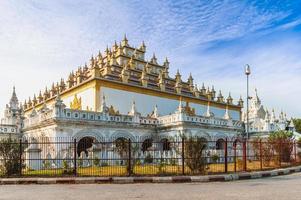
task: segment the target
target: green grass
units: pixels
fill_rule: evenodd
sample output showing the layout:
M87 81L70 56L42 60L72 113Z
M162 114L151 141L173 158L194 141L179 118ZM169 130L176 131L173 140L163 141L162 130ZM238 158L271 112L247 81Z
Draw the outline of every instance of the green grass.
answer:
M161 165L161 167L158 165L153 165L150 164L146 165L136 165L133 170L133 174L138 176L157 175L178 175L182 174L182 166L178 165ZM77 175L80 176L127 176L128 174L126 166L106 166L98 167L92 166L94 167L81 167L77 168ZM69 176L73 174L72 169L67 171L62 169L45 169L43 170L24 170L23 173L24 176ZM224 164L211 164L207 166L206 174L223 173L225 169ZM260 170L260 161L255 161L249 162L248 160L247 167L248 171ZM234 172L234 163L228 163L228 172ZM236 167L236 171L243 171L242 163L237 162ZM263 167L264 170L279 167L273 164L268 167ZM185 167L185 174L192 174L191 171L188 167Z

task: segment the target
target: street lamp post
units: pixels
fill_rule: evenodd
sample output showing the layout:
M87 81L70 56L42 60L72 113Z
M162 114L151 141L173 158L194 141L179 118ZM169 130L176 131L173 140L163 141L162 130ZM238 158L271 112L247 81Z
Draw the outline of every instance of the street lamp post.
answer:
M247 111L247 115L246 118L247 116L246 131L246 139L249 139L249 76L251 73L250 66L247 64L246 63L245 69L245 73L247 77L247 109L246 113Z

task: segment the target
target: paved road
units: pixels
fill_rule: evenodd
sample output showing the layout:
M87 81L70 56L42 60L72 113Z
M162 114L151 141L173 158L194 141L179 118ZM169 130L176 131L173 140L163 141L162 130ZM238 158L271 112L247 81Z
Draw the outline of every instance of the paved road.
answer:
M301 200L301 173L297 173L291 175L269 178L230 182L219 182L190 184L141 184L119 185L114 184L100 185L16 185L6 185L0 186L0 199L21 200L35 200L82 199L86 200L101 199L127 200L128 199L155 199L159 200L164 199L170 199L175 200L179 199L183 200L187 199L192 200L196 199L201 200L237 200L235 199L244 200L249 199L256 200L260 199L267 200Z

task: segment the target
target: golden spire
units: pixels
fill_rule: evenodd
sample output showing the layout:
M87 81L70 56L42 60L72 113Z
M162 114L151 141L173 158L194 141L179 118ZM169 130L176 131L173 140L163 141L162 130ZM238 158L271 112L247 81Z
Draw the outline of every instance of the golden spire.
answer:
M82 106L81 102L82 104L81 98L78 98L76 93L74 96L74 98L72 102L70 102L70 108L76 110L82 110Z
M157 59L155 55L155 53L153 53L153 57L151 58L151 62L152 64L156 64L157 66L158 62L157 64Z
M233 98L231 97L231 93L229 91L229 95L227 99L227 104L233 104Z
M121 43L122 46L128 46L128 40L126 36L126 34L124 34L124 37Z
M144 53L146 50L146 46L143 40L142 43L140 47L139 46L139 50L143 51Z

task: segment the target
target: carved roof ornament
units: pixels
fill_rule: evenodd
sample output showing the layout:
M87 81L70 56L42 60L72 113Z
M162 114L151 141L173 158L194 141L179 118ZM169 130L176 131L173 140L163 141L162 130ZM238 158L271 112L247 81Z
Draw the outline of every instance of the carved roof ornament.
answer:
M214 88L214 86L212 86L211 92L212 98L212 100L214 100L216 96L216 92Z
M194 87L192 74L190 73L188 80L189 87L190 91L193 91Z
M142 73L141 74L141 78L140 78L142 85L142 86L147 87L148 85L148 81L149 77L148 79L146 68L144 66Z
M193 90L193 92L195 96L195 97L199 98L200 96L200 92L196 83Z
M132 55L133 58L137 59L138 57L137 49L135 49Z
M224 103L224 98L221 92L221 90L219 90L219 93L217 97L217 102L222 103Z
M268 122L270 121L270 115L268 110L266 109L265 121Z
M48 99L49 97L49 93L47 87L46 87L44 92L43 95L43 99L44 101Z
M201 90L200 90L202 95L205 96L206 96L206 89L204 83L202 83L202 87Z
M150 62L153 64L154 64L158 65L156 55L155 57L155 53L154 52Z
M76 110L82 110L82 102L81 97L79 98L78 99L77 94L75 94L72 102L70 102L70 108Z
M114 110L116 109L111 105L109 109L109 114L112 115L119 115L120 114L118 110Z
M146 46L143 40L142 43L140 47L139 46L139 50L143 51L144 53L146 50Z
M212 94L209 88L209 86L208 88L207 86L206 95L208 99L208 100L212 100Z
M175 76L175 81L181 83L182 82L181 77L181 75L178 68Z
M35 105L37 104L37 99L35 93L32 101L33 103L33 105Z
M25 99L23 106L24 110L27 109L27 103Z
M99 50L97 57L97 59L98 61L103 59L103 57L100 51Z
M238 102L238 106L243 107L244 102L241 95L240 94L240 98Z
M113 54L110 61L110 65L115 65L115 66L119 65L116 59L116 58L115 54Z
M38 97L38 101L39 103L43 101L43 98L41 90L40 89Z
M93 56L93 54L90 59L90 68L93 68L95 64L95 60Z
M169 64L170 64L167 57L166 57L164 62L163 65L164 67L168 69L169 68Z
M229 95L227 99L227 104L228 104L232 105L233 103L233 98L231 97L231 93L229 91Z
M147 62L145 66L147 73L151 73L152 66L148 63L150 62Z
M127 36L126 38L126 34L124 34L124 37L121 43L122 46L129 46Z
M190 116L195 116L196 115L195 110L195 108L191 108L189 105L189 102L186 102L186 106L184 108L186 113Z
M116 41L116 39L113 46L113 49L112 47L114 54L118 49L118 45Z
M131 69L135 69L136 67L136 66L133 56L132 56L129 61L128 64L129 68Z
M163 73L161 70L158 76L158 86L160 87L161 91L165 91L165 83L163 75Z
M120 75L122 82L127 83L128 83L129 78L130 76L128 68L128 66L129 65L125 64L124 63L123 68Z
M105 56L107 57L107 61L108 60L110 56L110 52L108 46L107 44L105 52Z

